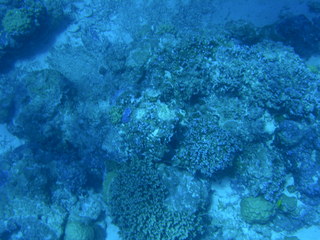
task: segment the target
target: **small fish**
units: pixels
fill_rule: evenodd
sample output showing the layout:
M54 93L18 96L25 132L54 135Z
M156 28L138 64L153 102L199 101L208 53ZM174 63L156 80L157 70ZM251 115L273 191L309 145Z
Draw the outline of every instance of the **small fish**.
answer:
M127 108L123 111L122 116L122 120L121 118L122 123L128 123L130 121L130 117L132 113L132 112L131 108Z

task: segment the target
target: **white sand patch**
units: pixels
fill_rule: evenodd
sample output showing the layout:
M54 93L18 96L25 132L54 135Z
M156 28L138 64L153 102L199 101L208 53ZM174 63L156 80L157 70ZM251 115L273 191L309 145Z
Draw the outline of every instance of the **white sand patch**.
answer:
M286 233L279 233L275 232L267 225L251 225L243 221L240 214L240 207L241 197L236 191L231 188L231 182L229 178L226 178L222 180L212 184L212 188L213 192L211 209L209 210L209 214L212 218L214 222L213 224L221 229L223 239L260 240L282 240ZM307 240L305 239L299 239L302 240Z
M111 222L111 218L109 217L107 217L107 227L108 225L106 232L107 230L107 236L105 240L121 240L121 239L118 232L119 232L119 228L113 224Z
M16 148L24 144L24 141L14 136L10 133L8 131L5 124L0 124L0 155L8 151Z
M308 228L303 228L296 232L296 234L293 234L299 238L299 240L320 240L320 227L318 226L312 226Z
M213 192L211 209L209 211L209 215L211 215L215 222L215 225L220 225L223 229L225 239L229 239L236 238L243 234L240 232L246 231L245 228L241 228L239 224L243 221L240 218L240 196L235 193L232 189L230 185L230 179L226 178L219 182L213 183L212 188Z

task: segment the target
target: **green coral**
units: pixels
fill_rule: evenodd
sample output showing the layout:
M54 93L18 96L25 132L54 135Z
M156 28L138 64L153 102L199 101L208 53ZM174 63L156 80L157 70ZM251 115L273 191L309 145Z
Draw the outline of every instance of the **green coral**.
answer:
M284 194L282 194L280 198L277 202L277 207L282 211L285 213L294 213L296 211L297 207L297 199L294 197L290 197Z
M273 204L261 197L250 197L242 199L242 200L240 204L241 210L241 215L243 219L247 222L251 224L265 224L270 220L274 213L274 208Z
M123 108L122 108L118 106L113 106L110 108L109 115L110 120L113 124L117 124L121 123L122 114L123 112Z
M78 221L71 221L67 223L65 231L65 240L93 240L94 238L94 232L93 228L89 225L85 223Z
M114 179L111 185L110 190L109 206L113 221L120 229L120 233L124 240L140 240L151 239L155 240L168 239L177 240L190 239L194 239L202 233L203 229L202 216L195 214L191 214L186 211L176 211L170 210L165 206L164 202L168 194L168 190L165 185L161 180L156 170L148 167L142 167L138 168L131 163L130 166L122 169Z
M6 14L2 20L2 25L5 31L9 33L23 33L31 31L33 27L33 20L32 18L25 9L21 9L13 8L15 9L7 10Z
M24 36L28 36L36 31L47 19L46 14L46 10L44 6L40 3L36 3L33 1L25 1L25 7L9 9L5 14L2 20L2 26L5 32L20 37Z

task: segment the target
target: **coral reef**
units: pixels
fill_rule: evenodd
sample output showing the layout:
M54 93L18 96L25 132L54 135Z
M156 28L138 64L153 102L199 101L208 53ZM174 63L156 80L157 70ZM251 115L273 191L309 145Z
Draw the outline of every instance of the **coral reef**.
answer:
M0 72L0 113L0 240L57 239L74 240L111 239L118 228L122 240L180 240L235 239L280 240L307 226L319 226L320 182L320 144L319 107L320 101L319 60L316 56L306 63L305 58L319 52L318 4L310 2L309 7L313 12L309 17L301 15L284 15L273 23L260 27L252 22L243 20L214 25L211 20L217 16L216 1L138 1L124 0L64 1L0 0Z
M10 126L10 131L14 134L31 142L36 145L41 145L42 149L51 144L61 144L63 140L61 129L62 112L66 112L69 107L66 101L72 97L72 92L74 91L70 82L60 73L54 70L44 70L33 72L26 76L21 82L20 92L15 93L19 94L15 102L15 108L19 109L14 116ZM40 123L47 123L44 125Z
M32 1L29 0L25 1L12 1L5 3L0 3L4 5L5 10L2 14L2 9L0 4L0 17L1 21L0 40L0 59L4 62L0 69L0 72L5 72L12 67L13 62L19 59L33 51L35 51L34 46L29 42L33 41L39 45L43 44L43 41L48 41L48 37L60 27L64 23L65 15L63 12L63 6L56 1L51 1L45 3L42 1Z
M251 223L266 224L271 218L274 213L274 207L271 203L260 197L255 198L249 197L250 198L245 198L241 200L241 215L246 222Z
M88 225L84 223L73 221L75 222L68 222L66 226L65 233L65 240L93 240L94 238L94 230Z
M215 175L217 171L220 171L232 166L236 156L241 151L241 144L232 134L218 126L213 121L204 119L189 119L186 132L183 135L182 140L176 154L173 158L174 165L184 168L193 173L200 173L210 177Z
M145 167L136 168L133 164L130 168L126 168L120 171L113 181L110 191L110 201L109 206L114 223L120 228L120 233L123 239L198 239L196 237L202 234L204 227L200 213L195 214L191 208L192 212L182 209L174 211L166 206L164 203L169 194L168 189L155 170Z
M286 176L285 171L285 162L282 156L274 149L268 147L263 144L254 144L252 145L248 145L236 162L235 165L237 176L234 183L235 185L239 185L239 183L242 183L244 187L250 191L251 195L258 196L262 196L269 201L273 202L277 201L283 191Z

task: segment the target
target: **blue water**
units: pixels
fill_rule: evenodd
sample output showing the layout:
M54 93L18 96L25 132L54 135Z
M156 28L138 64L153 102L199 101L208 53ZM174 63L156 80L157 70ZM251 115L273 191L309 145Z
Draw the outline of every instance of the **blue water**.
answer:
M214 0L185 0L143 1L137 0L31 1L0 1L0 226L0 240L252 240L299 240L320 239L320 91L320 1Z

